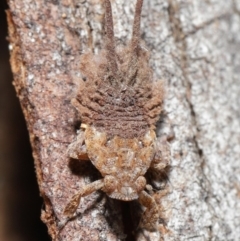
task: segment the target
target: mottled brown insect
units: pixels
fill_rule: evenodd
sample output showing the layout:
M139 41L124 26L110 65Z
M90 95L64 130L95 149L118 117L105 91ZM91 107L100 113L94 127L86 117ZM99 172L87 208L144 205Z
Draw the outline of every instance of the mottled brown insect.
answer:
M97 57L93 53L83 54L80 66L81 71L87 80L82 82L79 93L72 103L80 113L82 125L77 140L70 145L68 150L70 157L82 160L89 159L100 172L103 178L85 186L78 193L74 195L65 209L64 214L71 218L78 206L81 198L95 191L102 190L112 198L127 201L138 199L141 204L146 208L140 223L140 227L150 230L156 230L159 217L158 208L156 202L146 191L146 180L144 176L149 168L160 170L167 166L169 154L165 141L157 140L155 132L155 126L161 112L163 99L163 88L160 81L153 82L152 71L149 65L149 53L140 41L140 18L143 0L137 0L134 19L132 38L129 44L125 47L116 49L115 45L111 5L110 0L105 0L105 47Z

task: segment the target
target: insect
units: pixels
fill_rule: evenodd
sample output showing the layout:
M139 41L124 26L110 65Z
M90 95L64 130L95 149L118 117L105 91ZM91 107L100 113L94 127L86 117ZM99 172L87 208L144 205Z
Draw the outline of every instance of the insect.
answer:
M81 119L81 128L76 140L69 146L68 151L70 157L81 160L89 159L102 175L102 179L93 182L83 187L79 192L74 195L64 210L64 214L69 217L73 215L79 205L81 197L86 196L97 190L102 190L111 198L127 201L138 199L141 205L145 206L145 211L142 216L139 227L152 231L157 229L159 214L158 208L154 198L146 192L148 186L144 176L149 169L161 170L168 165L169 154L166 141L158 140L155 133L155 126L162 109L163 99L163 87L160 81L153 82L152 71L149 65L149 53L140 41L140 18L143 0L137 0L133 26L132 37L127 46L117 49L115 45L111 4L109 0L105 0L105 48L96 56L92 53L83 54L80 64L80 69L87 80L82 81L78 96L71 102L79 112Z

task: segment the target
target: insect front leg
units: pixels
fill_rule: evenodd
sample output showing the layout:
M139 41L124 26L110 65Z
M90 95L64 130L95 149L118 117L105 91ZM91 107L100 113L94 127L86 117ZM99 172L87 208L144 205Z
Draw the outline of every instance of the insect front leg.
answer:
M169 166L170 162L170 150L169 145L167 141L167 137L165 136L162 137L157 139L156 146L156 153L154 159L151 164L150 168L154 171L158 171L157 172L161 171L168 166Z
M156 231L157 229L159 216L158 207L153 197L148 194L147 192L143 191L142 191L139 196L139 200L140 204L147 208L146 209L143 214L139 225L140 228L149 230L150 231Z
M67 205L64 210L64 215L68 217L70 219L73 215L77 209L79 205L81 198L82 197L86 196L90 194L95 191L102 189L104 185L104 183L103 179L96 181L91 183L87 185L80 191L73 196L70 201Z
M85 130L81 129L80 128L78 135L77 134L77 139L72 143L69 145L68 150L68 155L72 158L82 160L89 160L89 158L87 154L85 142L85 136L84 134Z

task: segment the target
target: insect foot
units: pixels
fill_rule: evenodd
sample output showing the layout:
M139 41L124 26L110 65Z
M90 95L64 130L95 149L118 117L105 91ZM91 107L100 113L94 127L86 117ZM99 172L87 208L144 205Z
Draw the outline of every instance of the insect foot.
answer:
M67 217L71 218L79 205L81 198L100 189L112 198L124 201L138 200L145 209L138 227L156 232L159 218L158 207L155 201L146 191L148 186L145 177L147 171L151 168L160 170L168 166L168 152L158 143L155 132L156 124L162 109L163 97L163 89L161 81L152 81L152 70L149 65L149 54L144 47L140 45L140 18L143 0L137 0L134 19L132 37L127 46L117 50L115 46L111 5L110 0L105 0L105 46L98 56L88 53L83 55L80 64L80 70L87 80L82 82L76 98L71 102L79 112L82 124L76 141L69 145L68 153L70 157L81 160L90 160L102 175L102 179L89 184L82 188L79 192L75 194L65 208L64 213Z

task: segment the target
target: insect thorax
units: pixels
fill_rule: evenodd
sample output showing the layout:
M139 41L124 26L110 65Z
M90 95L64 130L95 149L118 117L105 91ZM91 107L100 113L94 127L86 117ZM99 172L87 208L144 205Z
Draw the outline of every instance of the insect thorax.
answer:
M111 192L107 193L110 197L125 200L130 200L138 198L138 178L143 176L148 169L155 154L155 133L153 130L149 130L142 138L123 138L116 136L109 138L106 133L98 131L95 127L88 127L85 131L85 141L88 155L91 161L101 173L103 177L108 176L114 177L115 187Z

